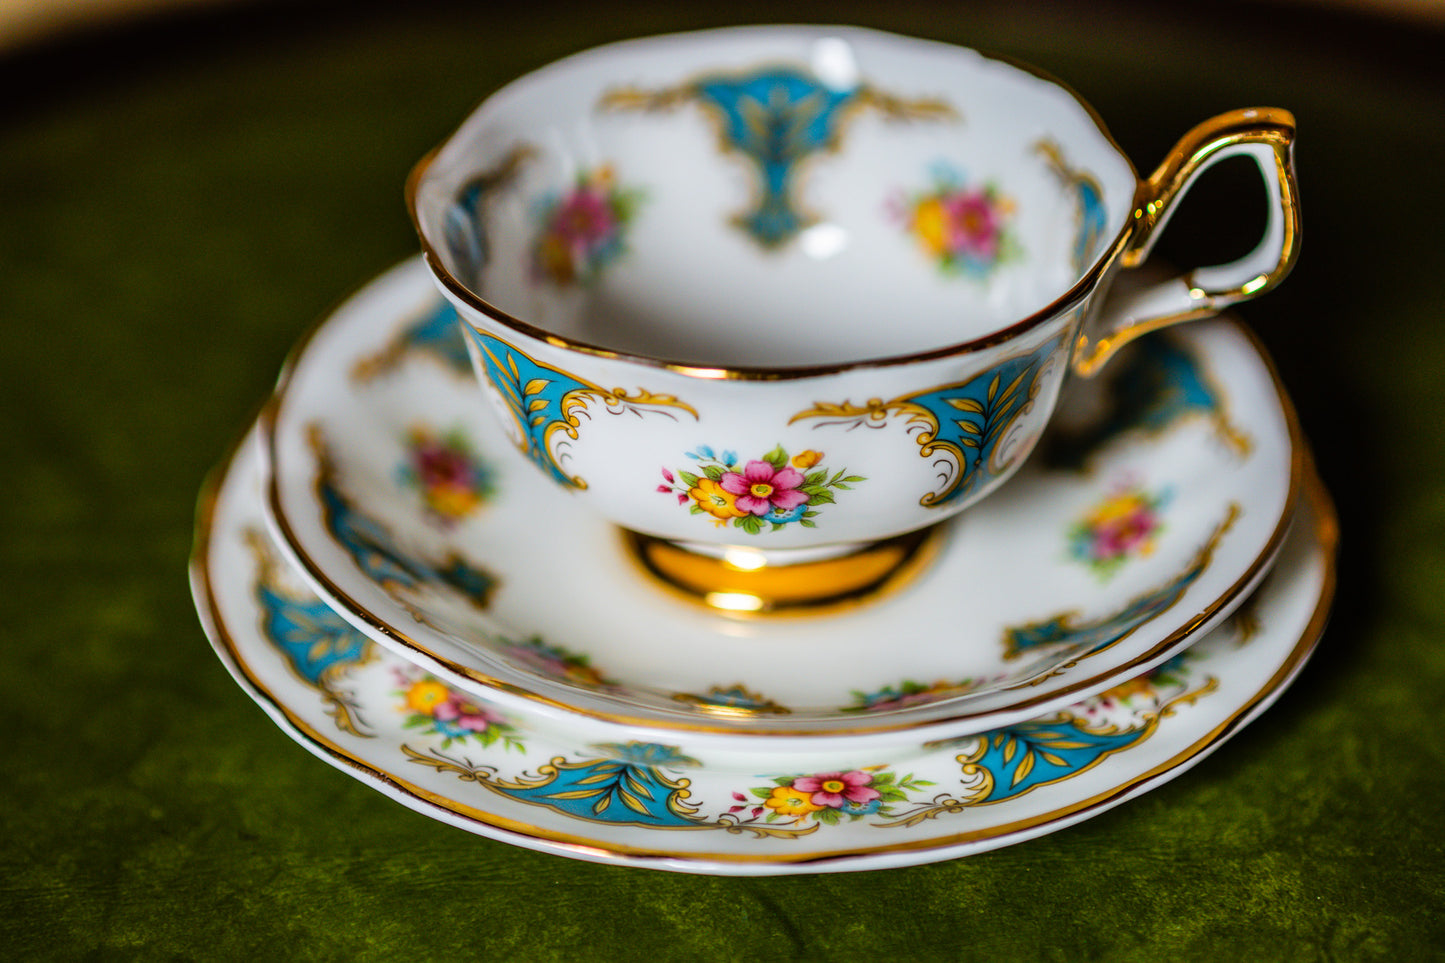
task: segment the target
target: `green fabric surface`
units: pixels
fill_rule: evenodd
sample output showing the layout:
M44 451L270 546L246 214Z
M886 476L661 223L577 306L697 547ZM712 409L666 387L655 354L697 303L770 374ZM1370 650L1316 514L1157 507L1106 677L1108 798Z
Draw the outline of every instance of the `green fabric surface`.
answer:
M13 959L306 959L1011 960L1421 959L1445 957L1445 739L1445 447L1441 446L1445 192L1445 87L1439 30L1314 12L1302 5L1028 5L620 3L601 9L543 1L493 8L471 4L296 4L164 20L18 52L1 61L0 152L0 442L8 453L0 510L0 760L0 954ZM1305 229L1302 261L1285 286L1243 310L1277 359L1342 513L1343 545L1336 616L1312 665L1266 716L1184 777L1087 823L1026 844L943 864L868 873L749 879L685 876L568 861L479 838L412 813L298 748L233 684L204 639L185 582L194 502L202 481L260 404L292 342L343 295L417 248L400 195L408 168L494 86L556 57L607 40L702 25L822 20L858 23L985 47L1044 66L1088 97L1145 172L1193 123L1232 107L1270 103L1297 112ZM1258 189L1224 172L1169 229L1164 253L1194 263L1252 234L1217 225L1219 209Z

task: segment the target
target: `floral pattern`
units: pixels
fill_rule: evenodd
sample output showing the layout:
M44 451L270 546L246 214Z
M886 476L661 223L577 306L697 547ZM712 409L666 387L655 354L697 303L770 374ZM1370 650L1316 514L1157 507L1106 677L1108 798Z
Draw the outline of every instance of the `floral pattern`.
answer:
M604 269L625 251L624 234L642 199L640 191L618 187L611 166L605 165L580 175L571 191L544 196L536 204L536 216L540 229L531 249L533 278L563 287L593 284Z
M961 172L949 165L940 163L932 171L933 183L930 190L897 200L897 217L944 273L979 279L986 278L998 265L1019 257L1021 250L1010 228L1015 209L1012 199L1000 193L995 185L970 186Z
M713 685L704 694L676 693L671 696L674 701L707 709L723 714L789 714L792 710L738 683L728 687Z
M613 684L592 666L587 656L570 652L562 647L548 644L536 637L520 641L503 641L499 647L507 657L544 676L565 681L588 688L600 688Z
M694 460L699 471L660 469L665 483L657 485L658 492L675 496L679 505L686 505L693 514L712 516L715 526L732 526L755 535L768 530L777 531L794 522L809 528L816 527L817 506L834 503L836 490L850 490L854 484L867 480L862 476L850 475L845 468L835 471L818 467L824 454L809 449L791 456L780 445L760 458L742 463L734 451L718 453L706 444L685 454Z
M906 708L964 695L980 687L991 680L983 678L974 679L970 678L955 682L940 680L928 685L911 680L904 680L895 685L888 685L872 692L853 691L854 704L843 709L850 712L880 712Z
M454 552L439 560L429 560L406 550L390 529L351 498L340 486L336 464L319 426L313 426L308 438L317 460L316 490L322 511L322 520L330 537L349 555L360 573L394 597L440 589L464 599L479 610L486 610L499 583L492 571L471 564Z
M467 517L496 493L494 471L475 452L463 431L458 428L440 434L424 426L415 426L408 432L406 440L407 457L397 474L403 484L419 491L428 516L444 527L449 528Z
M882 766L846 771L834 771L798 776L777 777L772 786L754 787L749 791L760 803L749 804L748 797L739 792L732 793L736 803L727 810L744 824L760 819L767 824L787 819L797 826L813 821L834 826L846 818L855 820L867 816L890 817L892 804L908 802L908 792L934 785L931 781L920 779L911 774L901 776Z
M515 728L501 714L466 695L450 688L430 675L411 668L395 667L394 673L398 687L393 693L403 700L398 710L407 715L404 728L417 729L442 737L442 748L447 748L456 742L472 741L486 748L499 741L509 750L525 751Z
M1101 578L1111 578L1125 562L1132 558L1149 556L1153 552L1158 537L1164 527L1160 510L1167 504L1170 494L1168 490L1152 494L1137 486L1123 485L1096 505L1068 529L1068 553L1071 559L1087 564Z

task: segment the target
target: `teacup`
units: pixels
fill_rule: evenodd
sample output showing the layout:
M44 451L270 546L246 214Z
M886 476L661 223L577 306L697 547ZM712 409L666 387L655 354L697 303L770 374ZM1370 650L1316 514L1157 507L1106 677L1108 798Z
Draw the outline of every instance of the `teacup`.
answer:
M936 525L993 492L1026 459L1048 420L1067 372L1090 376L1126 341L1167 324L1205 316L1275 286L1293 265L1299 238L1290 113L1268 107L1231 112L1190 130L1149 178L1141 180L1092 110L1067 88L1036 71L964 48L854 28L777 26L724 29L624 42L581 53L520 78L494 94L411 173L407 197L431 272L460 315L480 381L517 445L545 475L628 532L627 544L654 574L724 610L765 611L851 601L897 582L920 563ZM1134 274L1195 177L1219 160L1242 154L1257 161L1269 201L1264 237L1249 256L1163 283Z

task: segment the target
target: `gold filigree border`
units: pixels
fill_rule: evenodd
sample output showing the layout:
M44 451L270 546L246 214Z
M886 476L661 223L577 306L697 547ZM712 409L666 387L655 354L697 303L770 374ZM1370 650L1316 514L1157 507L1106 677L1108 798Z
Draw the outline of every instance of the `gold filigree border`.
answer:
M680 731L740 734L738 727L721 725L711 718L696 723L685 719L661 720L624 711L578 705L545 695L439 655L397 626L377 617L328 577L323 567L306 553L288 519L277 474L271 472L264 495L279 537L285 542L298 566L323 590L329 604L345 609L355 622L410 649L458 677L535 702L570 712L621 724L671 728ZM1286 508L1259 554L1238 579L1195 617L1146 652L1107 674L1123 676L1137 666L1152 662L1230 604L1256 582L1278 552L1290 527L1292 506L1298 503L1308 470L1306 463L1307 447L1295 409L1274 365L1257 336L1240 322L1231 320L1230 325L1251 343L1270 378L1289 434L1291 456ZM277 430L296 368L312 339L327 325L327 315L293 349L271 398L263 408L260 417L262 443L272 465L277 464ZM750 728L741 734L752 736L799 735L805 736L846 735L914 728L920 721L910 720L809 729L796 727ZM1097 679L1084 678L1055 692L1017 703L1023 709L1090 688ZM925 720L931 724L959 723L986 713L967 712Z
M1014 834L1065 820L1076 821L1098 811L1222 742L1242 725L1253 709L1291 678L1311 653L1326 624L1336 585L1338 526L1333 504L1311 465L1304 493L1315 514L1315 535L1325 554L1324 579L1316 606L1298 642L1268 681L1236 712L1185 749L1125 783L1065 807L1002 825L910 842L808 853L747 854L731 852L693 852L634 846L549 830L461 804L372 766L313 728L277 699L246 662L229 633L217 603L209 568L215 509L221 484L234 462L238 445L208 479L197 510L197 536L189 567L196 599L216 634L215 644L224 660L245 680L248 687L297 733L340 766L366 774L399 795L411 808L434 807L489 829L492 836L505 835L522 845L563 850L584 858L603 861L621 856L638 861L771 865L825 864L893 853L934 851Z

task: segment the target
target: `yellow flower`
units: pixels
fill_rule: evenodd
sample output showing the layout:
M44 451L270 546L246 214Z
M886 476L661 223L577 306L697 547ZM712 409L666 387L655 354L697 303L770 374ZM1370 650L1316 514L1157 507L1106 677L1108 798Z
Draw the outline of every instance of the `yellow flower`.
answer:
M714 516L720 526L726 524L729 520L747 515L747 511L736 507L736 496L722 488L718 482L706 477L700 477L697 486L690 489L689 495L702 510Z
M796 455L792 458L792 463L796 468L805 470L814 466L820 462L823 456L821 452L809 449L802 452Z
M545 275L558 284L570 284L576 280L576 273L571 251L564 240L552 234L548 234L539 241L537 253L538 266Z
M449 691L445 686L433 680L424 680L413 684L406 692L406 705L414 711L430 716L435 706L449 698Z
M433 511L444 518L461 518L470 513L480 500L477 493L463 486L440 486L432 489L426 493L426 501Z
M914 208L912 226L920 241L931 254L942 255L948 250L947 235L948 216L940 199L936 197L931 197L918 203Z
M1147 510L1150 506L1142 494L1136 493L1123 493L1109 498L1093 510L1086 519L1088 526L1096 528L1123 519L1137 512Z
M802 817L824 808L814 803L810 793L787 786L773 788L769 798L763 803L766 807L772 809L780 815Z

